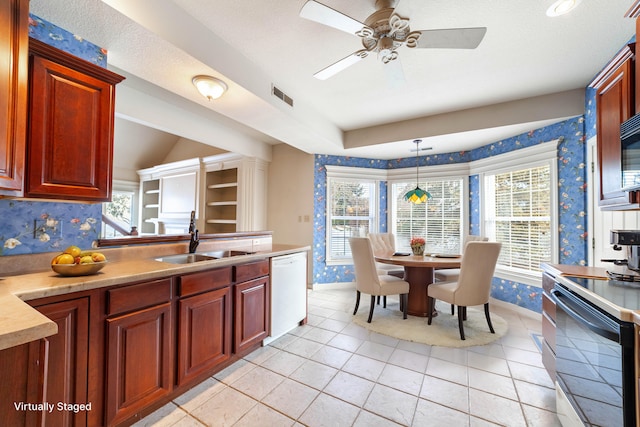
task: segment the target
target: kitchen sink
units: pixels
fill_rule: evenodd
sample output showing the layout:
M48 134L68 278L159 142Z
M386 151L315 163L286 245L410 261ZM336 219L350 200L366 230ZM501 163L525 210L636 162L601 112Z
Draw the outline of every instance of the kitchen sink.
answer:
M186 264L217 259L216 257L202 254L188 253L190 254L181 254L165 256L160 258L156 258L156 261L171 263L176 264Z
M253 254L255 252L251 252L236 250L223 250L221 251L216 251L206 252L205 255L208 256L212 257L216 259L231 257L245 255Z

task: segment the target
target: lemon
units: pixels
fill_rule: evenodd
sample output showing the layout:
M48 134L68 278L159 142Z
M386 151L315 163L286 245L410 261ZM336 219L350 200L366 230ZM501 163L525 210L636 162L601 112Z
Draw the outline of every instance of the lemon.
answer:
M57 264L73 264L75 263L75 259L72 255L67 253L63 253L58 256L55 260Z
M72 245L72 246L67 247L63 252L66 254L68 254L75 258L75 257L80 256L81 252L82 252L80 248L77 246Z
M79 263L82 264L89 264L94 262L91 256L85 256L81 258Z

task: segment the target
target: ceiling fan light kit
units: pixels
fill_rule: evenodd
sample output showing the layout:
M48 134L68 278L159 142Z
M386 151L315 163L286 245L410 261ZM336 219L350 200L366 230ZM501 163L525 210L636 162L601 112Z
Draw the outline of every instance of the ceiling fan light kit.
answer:
M227 84L223 81L217 78L211 76L203 75L200 75L193 77L192 82L197 89L201 95L208 99L209 101L220 98L228 88Z
M397 14L394 7L395 0L375 0L376 11L366 18L363 23L314 0L308 0L303 6L300 12L300 17L344 31L361 38L363 48L314 74L316 78L324 80L340 72L366 57L373 51L384 65L399 59L398 49L403 46L410 48L474 49L480 44L486 32L486 27L443 29L412 31L410 27L410 20Z
M546 12L547 16L551 17L555 17L563 15L573 10L580 4L581 0L557 0L548 8Z

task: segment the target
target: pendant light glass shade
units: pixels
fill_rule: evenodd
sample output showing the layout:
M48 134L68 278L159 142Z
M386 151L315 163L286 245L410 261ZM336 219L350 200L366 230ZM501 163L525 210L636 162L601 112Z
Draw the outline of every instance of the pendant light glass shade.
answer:
M432 197L430 193L424 190L419 187L419 161L418 157L419 149L419 144L423 141L417 139L412 142L416 143L416 188L407 192L404 196L405 200L415 204L421 204L425 202Z

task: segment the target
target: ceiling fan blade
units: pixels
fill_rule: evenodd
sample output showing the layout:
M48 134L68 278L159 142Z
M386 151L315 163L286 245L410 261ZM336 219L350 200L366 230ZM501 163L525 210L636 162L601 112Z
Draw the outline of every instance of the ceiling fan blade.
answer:
M348 33L354 35L365 27L364 24L346 15L327 6L313 0L310 0L305 3L300 11L300 17L326 25Z
M368 51L364 49L355 52L331 65L314 74L314 77L320 80L325 80L342 71L352 65L358 62L368 56Z
M436 48L459 49L475 49L483 39L487 30L486 27L477 27L473 28L440 29L436 30L425 30L419 31L420 35L416 47L421 48Z

